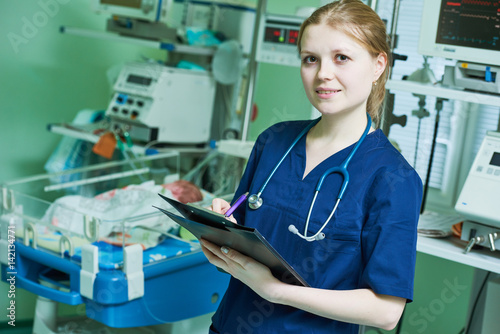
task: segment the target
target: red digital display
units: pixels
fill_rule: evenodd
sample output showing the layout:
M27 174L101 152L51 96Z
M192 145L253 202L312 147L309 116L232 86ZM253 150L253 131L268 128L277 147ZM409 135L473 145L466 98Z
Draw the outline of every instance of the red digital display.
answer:
M288 43L296 45L297 44L297 40L299 32L298 30L289 30L289 34Z
M283 28L270 27L266 27L265 32L264 41L273 43L282 44L287 44L296 45L299 31L294 29L295 30Z

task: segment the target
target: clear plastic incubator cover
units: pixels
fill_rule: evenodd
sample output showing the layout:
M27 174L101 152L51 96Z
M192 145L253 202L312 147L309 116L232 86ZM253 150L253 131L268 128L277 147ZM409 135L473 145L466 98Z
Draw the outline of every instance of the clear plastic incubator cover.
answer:
M149 156L130 161L110 162L55 174L46 174L11 182L1 186L1 204L0 219L16 225L16 240L41 251L54 253L76 263L81 262L81 247L86 244L98 245L99 253L99 266L101 270L122 268L123 264L123 247L133 244L141 244L143 251L143 261L145 265L187 253L199 248L197 244L179 237L178 225L152 206L154 205L168 209L168 204L158 196L158 193L187 202L211 201L210 196L187 181L179 180L179 153L173 152Z

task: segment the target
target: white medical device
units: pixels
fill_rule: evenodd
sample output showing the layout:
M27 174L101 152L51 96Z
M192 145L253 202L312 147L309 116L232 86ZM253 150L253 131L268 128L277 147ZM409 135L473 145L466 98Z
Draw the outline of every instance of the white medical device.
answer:
M167 15L170 11L172 0L92 0L91 5L92 10L101 13L109 14L111 17L107 20L106 31L115 32L123 35L156 40L175 40L177 35L177 29L167 26L168 17Z
M92 0L91 4L91 8L95 11L124 17L140 19L143 20L153 22L165 21L167 14L167 10L171 3L171 0Z
M454 209L466 218L462 228L462 239L470 242L467 251L468 251L476 244L487 247L493 250L500 248L500 240L496 240L500 237L500 132L488 132L483 141L471 168Z
M424 0L421 29L418 50L420 54L458 60L468 62L500 66L500 46L498 39L500 28L498 24L498 8L492 4L477 4L473 1L463 2L457 7L457 3L444 0Z
M256 60L261 62L300 67L300 59L297 48L297 42L299 30L301 25L305 17L264 14L262 17L259 29L259 33L258 44L256 54Z
M500 94L500 67L481 64L470 63L458 61L454 66L445 66L445 73L443 77L443 85L448 86L454 86L472 90Z
M157 141L162 143L193 144L205 143L209 140L215 93L215 81L210 73L202 71L198 71L175 68L153 63L129 63L123 67L114 86L114 94L105 113L111 118L113 128L118 127L128 132L132 139L145 142Z

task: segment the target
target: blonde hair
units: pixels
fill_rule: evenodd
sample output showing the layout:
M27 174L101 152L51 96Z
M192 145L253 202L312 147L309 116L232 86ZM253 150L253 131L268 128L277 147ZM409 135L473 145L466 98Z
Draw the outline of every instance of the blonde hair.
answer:
M377 84L372 86L372 90L368 98L367 105L367 111L370 115L375 123L378 124L385 95L385 85L388 78L391 60L389 55L391 54L385 25L376 12L359 0L339 0L320 7L307 19L302 24L299 32L298 41L298 49L300 54L301 48L301 41L305 28L310 25L326 24L344 33L354 39L361 45L374 57L384 53L387 58L387 64L384 71L377 81Z

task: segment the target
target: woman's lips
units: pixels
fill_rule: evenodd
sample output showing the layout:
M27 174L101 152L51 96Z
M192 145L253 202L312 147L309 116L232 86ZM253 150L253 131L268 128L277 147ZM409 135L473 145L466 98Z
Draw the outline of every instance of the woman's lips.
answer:
M328 98L333 96L341 90L330 89L318 88L320 89L316 89L316 94L317 92L318 97L323 98Z

